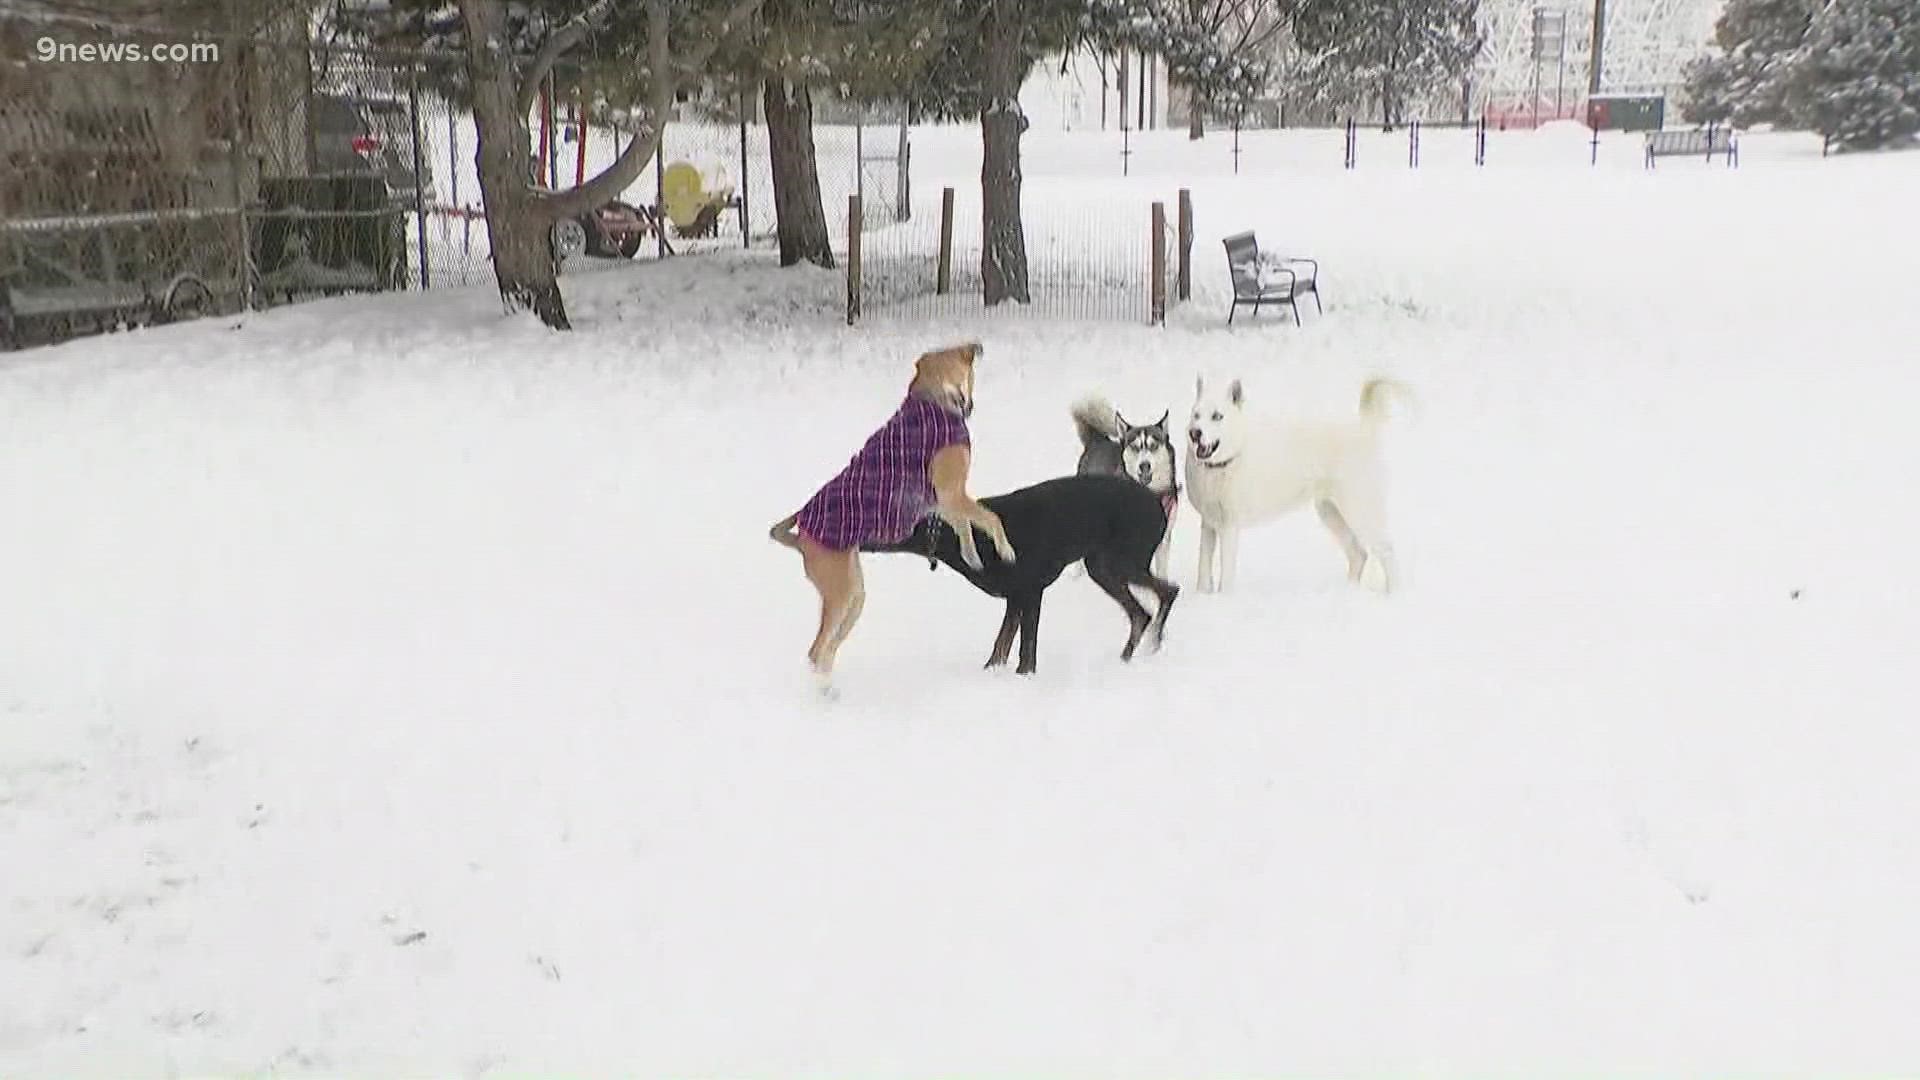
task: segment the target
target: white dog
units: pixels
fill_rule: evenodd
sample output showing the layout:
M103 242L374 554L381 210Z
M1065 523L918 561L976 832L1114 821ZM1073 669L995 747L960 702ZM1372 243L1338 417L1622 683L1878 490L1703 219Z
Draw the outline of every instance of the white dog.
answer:
M1275 519L1310 502L1347 557L1349 579L1382 593L1390 591L1398 575L1386 529L1384 468L1378 453L1377 432L1388 413L1388 390L1400 388L1388 378L1370 378L1361 389L1358 418L1344 421L1298 422L1262 421L1246 412L1240 380L1210 395L1203 378L1196 380L1196 403L1188 426L1187 495L1202 519L1198 587L1204 592L1219 592L1232 585L1240 529ZM1216 549L1221 569L1217 580L1214 573Z

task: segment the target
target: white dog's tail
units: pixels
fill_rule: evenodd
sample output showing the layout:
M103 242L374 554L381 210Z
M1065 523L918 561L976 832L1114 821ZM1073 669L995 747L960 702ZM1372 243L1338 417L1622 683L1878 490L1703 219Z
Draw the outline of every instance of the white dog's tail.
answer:
M1077 435L1083 447L1089 446L1099 439L1118 440L1123 433L1118 415L1111 404L1102 397L1095 395L1083 399L1072 406L1071 413Z
M1383 423L1391 417L1390 400L1394 395L1410 401L1411 394L1407 387L1395 380L1377 376L1368 379L1362 386L1359 403L1361 419L1370 424Z

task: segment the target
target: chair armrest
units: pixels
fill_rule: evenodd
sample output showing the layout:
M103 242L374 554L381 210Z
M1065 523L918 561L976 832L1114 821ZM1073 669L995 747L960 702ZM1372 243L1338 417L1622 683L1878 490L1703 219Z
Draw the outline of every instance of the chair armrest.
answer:
M1286 284L1290 294L1297 286L1298 276L1292 269L1283 265L1271 265L1263 267L1258 277L1259 286L1263 292L1269 287L1269 273L1276 274L1284 274L1287 280Z

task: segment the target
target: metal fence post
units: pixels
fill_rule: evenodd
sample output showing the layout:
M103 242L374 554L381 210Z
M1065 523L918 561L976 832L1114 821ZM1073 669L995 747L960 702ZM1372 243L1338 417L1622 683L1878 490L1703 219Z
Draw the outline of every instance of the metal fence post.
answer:
M896 158L896 221L903 222L911 220L911 176L910 169L911 149L908 107L902 106Z
M1150 226L1152 233L1152 242L1150 266L1150 322L1155 325L1164 324L1166 311L1166 270L1167 262L1164 203L1157 201L1151 204Z
M750 175L748 171L748 127L749 97L744 90L739 93L739 178L739 216L743 249L751 247L750 216L749 207Z
M1178 237L1176 298L1184 303L1191 297L1191 251L1193 239L1193 212L1191 189L1181 188L1178 194Z
M420 272L420 289L430 289L431 275L427 227L427 216L421 162L423 152L424 132L420 119L419 88L419 62L410 60L408 94L411 130L412 166L418 259Z
M862 238L862 197L856 193L848 196L848 247L846 265L846 320L849 327L857 323L861 310L862 276L861 242Z
M955 188L945 187L942 192L942 197L939 254L936 275L936 295L945 295L951 291L951 268L952 264Z
M233 201L236 282L241 310L252 310L254 302L252 285L253 265L250 222L246 211L247 197L244 184L245 155L243 151L243 114L241 103L242 72L246 66L236 58L229 66L230 73L228 111L230 188ZM237 34L239 27L237 0L227 0L226 9L229 32Z
M654 207L657 258L663 260L667 254L667 209L664 203L664 140L666 128L664 117L655 121L659 126L654 157L656 188Z

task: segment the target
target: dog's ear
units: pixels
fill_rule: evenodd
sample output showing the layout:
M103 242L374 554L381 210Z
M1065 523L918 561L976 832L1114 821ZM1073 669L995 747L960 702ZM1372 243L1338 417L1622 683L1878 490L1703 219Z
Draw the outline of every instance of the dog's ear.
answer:
M1115 425L1123 432L1130 430L1133 426L1120 414L1115 410Z
M1196 375L1195 390L1196 398L1200 398L1204 396L1204 375Z
M969 366L973 365L984 352L984 345L979 342L971 342L961 348L965 357L965 361Z
M1150 426L1165 431L1168 422L1170 418L1170 409L1163 412L1163 416Z
M1230 384L1228 393L1230 402L1235 406L1239 406L1243 404L1243 391L1241 381L1236 379Z

